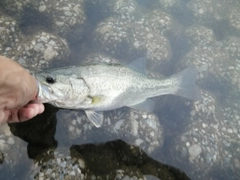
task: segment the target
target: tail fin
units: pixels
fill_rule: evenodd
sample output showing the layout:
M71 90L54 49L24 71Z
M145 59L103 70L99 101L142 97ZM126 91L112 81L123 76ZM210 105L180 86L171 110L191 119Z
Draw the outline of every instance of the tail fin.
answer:
M198 76L198 72L195 66L189 66L189 67L178 73L171 76L171 79L176 82L177 82L176 86L176 90L174 94L180 96L193 100L199 100L201 99L201 95L200 90L196 84L197 76Z

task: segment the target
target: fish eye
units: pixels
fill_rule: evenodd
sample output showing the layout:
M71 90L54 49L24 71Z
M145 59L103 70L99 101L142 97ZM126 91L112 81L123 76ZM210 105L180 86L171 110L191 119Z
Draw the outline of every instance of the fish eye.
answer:
M46 77L46 82L50 84L53 84L57 81L55 79L49 76Z

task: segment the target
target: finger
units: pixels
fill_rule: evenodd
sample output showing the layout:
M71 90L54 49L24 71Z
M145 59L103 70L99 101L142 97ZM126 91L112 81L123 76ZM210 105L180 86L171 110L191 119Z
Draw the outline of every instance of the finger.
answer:
M23 107L24 108L33 108L36 112L37 114L41 114L44 110L44 105L41 103L30 103Z
M38 114L42 113L44 111L44 107L43 104L29 104L27 105L23 108L19 109L18 116L19 121L25 121L34 117Z
M30 119L35 116L35 112L34 109L28 108L26 110L23 108L21 109L16 109L8 111L10 112L6 119L6 122L9 123L13 123L18 122L25 121L29 119Z
M40 103L32 103L28 104L21 109L7 110L3 111L3 113L0 113L0 123L4 123L21 122L28 120L34 117L38 114L42 113L44 110L44 105Z
M1 110L0 113L0 124L5 123L6 123L9 116L10 115L10 111L6 110Z
M25 107L27 108L23 108L19 109L18 116L19 121L22 122L30 119L37 115L37 114L34 108L30 107Z
M15 110L9 110L10 113L9 114L6 121L8 123L19 122L18 113L19 110L17 109L13 109Z
M39 110L38 114L40 114L44 112L45 108L45 106L41 103L39 106Z

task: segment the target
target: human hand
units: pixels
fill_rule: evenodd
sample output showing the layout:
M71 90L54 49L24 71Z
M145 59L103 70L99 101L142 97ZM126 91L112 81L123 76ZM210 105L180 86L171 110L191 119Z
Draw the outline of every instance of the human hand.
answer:
M2 110L2 113L0 110L0 124L3 123L21 122L28 120L34 117L38 114L42 113L44 111L44 107L42 103L35 101L30 101L29 103L21 108L8 110Z
M24 68L14 61L5 57L0 56L0 123L4 123L17 122L25 121L32 118L38 114L42 113L44 110L43 104L37 101L37 97L38 89L36 81L34 77L30 75L28 71L24 69Z

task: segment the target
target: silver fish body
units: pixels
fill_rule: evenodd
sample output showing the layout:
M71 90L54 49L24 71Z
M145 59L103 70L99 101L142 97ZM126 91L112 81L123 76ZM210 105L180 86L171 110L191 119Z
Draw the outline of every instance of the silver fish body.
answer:
M90 121L94 123L95 126L100 127L103 119L102 111L105 111L115 109L126 106L141 110L150 111L154 110L154 104L152 100L147 98L168 94L172 94L182 96L191 99L196 100L200 98L200 93L198 88L195 83L197 76L197 71L195 67L190 67L166 79L162 80L149 78L144 74L131 68L116 64L95 64L97 65L73 66L60 69L52 70L48 72L41 72L35 75L39 83L39 91L38 98L44 103L49 103L56 107L72 109L84 109Z

